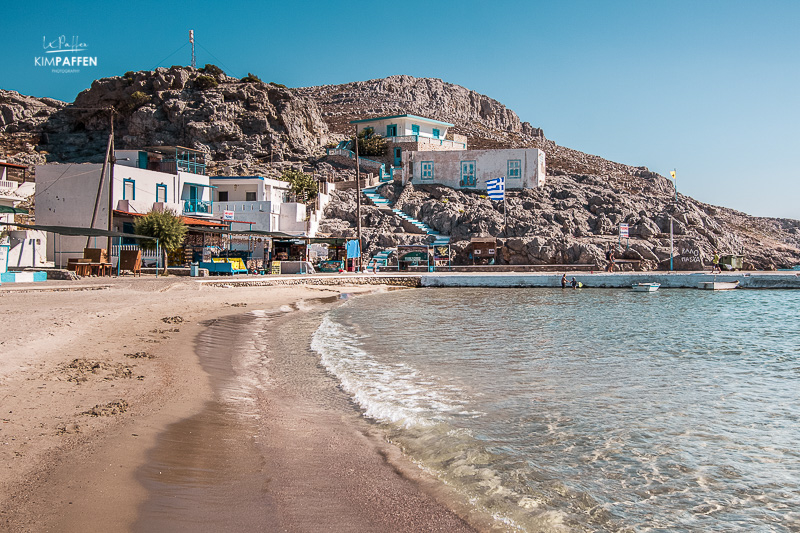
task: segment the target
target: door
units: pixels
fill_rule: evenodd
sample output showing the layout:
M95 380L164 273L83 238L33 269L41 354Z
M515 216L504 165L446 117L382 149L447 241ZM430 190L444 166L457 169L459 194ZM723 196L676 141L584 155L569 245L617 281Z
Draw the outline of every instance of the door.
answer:
M394 150L394 165L396 166L400 166L402 162L402 149L399 147L395 147Z
M461 161L461 180L460 185L463 187L476 187L476 161Z
M397 135L397 127L396 123L391 125L387 125L387 132L386 136L389 137L396 137Z
M189 203L190 207L188 211L191 212L199 212L198 206L200 197L199 191L199 187L191 186L189 191L190 195Z

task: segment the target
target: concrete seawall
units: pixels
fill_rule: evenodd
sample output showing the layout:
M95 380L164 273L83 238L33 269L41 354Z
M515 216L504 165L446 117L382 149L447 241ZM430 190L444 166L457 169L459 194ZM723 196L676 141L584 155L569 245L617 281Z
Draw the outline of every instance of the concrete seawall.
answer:
M290 276L226 277L198 279L197 283L220 287L294 285L310 284L325 285L384 285L410 287L496 287L500 288L525 287L560 287L561 274L541 273L504 273L420 273L398 274L394 273L366 274L317 274ZM662 288L696 288L701 281L739 281L741 289L800 289L800 272L736 272L715 275L701 272L683 273L649 272L645 273L601 273L567 272L568 280L573 277L587 288L629 288L634 284L642 282L659 282Z

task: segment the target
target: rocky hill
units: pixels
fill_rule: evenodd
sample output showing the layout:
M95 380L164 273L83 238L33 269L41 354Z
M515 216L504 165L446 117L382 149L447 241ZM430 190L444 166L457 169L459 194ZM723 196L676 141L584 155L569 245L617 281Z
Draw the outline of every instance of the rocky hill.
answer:
M548 179L543 189L511 194L508 203L508 229L504 228L501 207L479 194L429 186L411 188L401 197L396 185L384 186L384 195L400 201L403 210L453 238L454 248L463 261L469 236L496 236L506 238L502 260L509 263L577 263L599 261L606 246L614 241L619 222L631 224L631 246L625 252L627 258L641 260L643 269L662 267L668 252L669 213L673 214L675 237L698 249L707 257L715 248L724 253L744 252L754 268L784 268L800 264L800 221L752 217L730 209L707 205L680 194L675 205L671 182L644 167L634 167L562 147L547 139L543 131L524 121L498 101L465 88L436 79L397 76L348 84L290 89L276 84L231 78L212 65L200 70L183 67L161 68L97 80L70 105L47 98L34 98L0 90L0 145L9 160L22 163L101 161L109 129L109 107L115 107L115 140L120 150L162 145L181 145L205 151L210 173L275 175L288 164L337 179L347 179L353 171L325 158L324 145L352 134L351 120L368 116L409 113L452 122L454 132L467 135L470 148L537 147L546 151ZM367 250L389 247L401 242L419 242L422 237L403 232L397 220L374 208L366 207L364 221ZM354 192L342 190L330 206L323 229L338 236L354 234Z

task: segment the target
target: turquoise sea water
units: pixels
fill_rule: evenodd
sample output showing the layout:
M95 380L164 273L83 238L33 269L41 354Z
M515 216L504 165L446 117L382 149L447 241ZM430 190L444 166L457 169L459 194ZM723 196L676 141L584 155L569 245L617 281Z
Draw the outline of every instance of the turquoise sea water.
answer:
M312 347L358 406L413 460L454 489L475 508L493 515L500 530L534 531L800 531L800 293L793 291L737 291L661 290L652 294L608 289L426 289L384 293L356 298L328 313L313 338Z

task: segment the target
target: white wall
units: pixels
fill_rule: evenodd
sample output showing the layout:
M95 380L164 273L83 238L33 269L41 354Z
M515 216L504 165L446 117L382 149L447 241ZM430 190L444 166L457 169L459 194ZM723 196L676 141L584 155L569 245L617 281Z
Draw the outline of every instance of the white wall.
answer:
M46 260L46 256L47 236L46 232L35 230L26 230L22 231L10 231L9 236L10 248L8 258L8 267L40 267L45 266Z
M413 172L412 182L416 184L430 183L443 185L456 189L486 190L486 181L505 176L507 189L526 189L544 186L546 173L544 152L537 149L503 149L501 150L476 150L407 152L403 154L403 183L406 183ZM475 161L476 175L476 183L474 187L461 187L461 165L462 161ZM508 165L509 160L520 161L521 178L516 179L509 178ZM434 175L432 180L422 180L422 162L433 162Z
M37 223L44 225L58 225L90 228L99 181L101 177L102 164L49 164L36 166L36 191L35 195ZM125 178L133 179L135 196L125 208L134 208L139 212L148 212L156 201L156 184L162 183L167 186L167 203L182 207L181 198L184 194L188 200L188 187L184 187L185 182L208 183L208 177L184 172L175 175L119 165L114 165L113 208L117 210L119 201L123 199ZM55 261L54 247L58 247L62 264L66 265L67 257L81 257L86 243L86 237L56 237L50 234L47 241L48 249L47 260ZM108 188L103 187L98 206L95 228L107 229L108 213ZM209 188L201 188L203 199L210 199ZM106 247L106 239L97 239L98 247Z
M306 234L306 205L292 202L280 204L280 214L279 231L292 234Z

